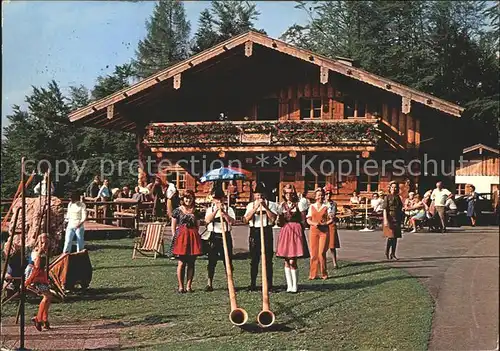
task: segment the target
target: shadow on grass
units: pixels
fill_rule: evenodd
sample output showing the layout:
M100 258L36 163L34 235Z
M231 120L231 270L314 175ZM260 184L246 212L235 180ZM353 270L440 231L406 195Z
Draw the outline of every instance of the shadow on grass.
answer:
M112 266L104 266L94 267L93 269L94 271L106 269L120 269L135 268L156 267L166 267L172 265L177 265L176 261L172 261L172 263L168 264L172 260L164 260L162 264L149 264L143 265L145 264L132 265ZM141 261L146 263L149 261Z
M131 294L117 295L115 294L128 293L134 291L143 287L140 286L138 287L123 287L107 288L87 289L83 291L67 296L64 301L67 302L90 301L111 300L121 300L140 299L144 299L144 295L135 293Z
M402 276L400 277L390 277L382 278L371 280L363 280L347 283L340 283L314 284L302 284L301 287L302 291L327 291L344 290L363 289L363 288L376 286L387 282L394 281L410 279L414 279L414 276ZM333 277L329 277L327 280L333 279Z
M241 330L252 333L256 333L277 332L290 332L294 330L294 329L282 323L273 324L273 325L267 328L263 328L258 325L259 324L252 323L250 324L246 324L240 327Z
M101 244L103 245L95 244L89 244L84 247L89 251L95 251L103 249L109 249L126 250L130 250L132 256L133 246L134 245L125 245L105 244Z

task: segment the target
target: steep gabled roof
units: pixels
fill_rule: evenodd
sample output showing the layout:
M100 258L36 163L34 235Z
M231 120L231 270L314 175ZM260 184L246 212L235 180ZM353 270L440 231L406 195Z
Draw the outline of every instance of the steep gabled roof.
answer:
M463 150L463 154L469 153L474 151L478 151L479 154L483 154L484 149L485 150L498 155L500 152L499 150L491 147L489 147L483 144L480 143L466 148Z
M168 79L173 79L181 73L222 54L234 48L247 43L253 43L319 66L322 72L332 71L360 81L405 98L407 102L413 101L459 118L464 109L456 104L444 100L387 79L348 64L341 60L331 59L304 49L298 48L279 40L271 38L263 34L251 31L234 37L213 47L169 67L127 88L117 92L70 113L69 117L71 122L96 116L97 113L107 115L110 120L114 114L114 104L121 101L126 100L135 95Z

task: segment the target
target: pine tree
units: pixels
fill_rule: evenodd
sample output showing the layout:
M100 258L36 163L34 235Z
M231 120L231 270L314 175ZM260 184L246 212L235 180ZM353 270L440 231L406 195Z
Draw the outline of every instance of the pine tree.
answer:
M153 14L146 23L147 33L146 38L139 42L134 63L137 77L144 78L149 76L167 67L188 57L189 49L189 44L190 24L186 17L184 6L181 1L173 0L160 0L156 5Z
M212 1L210 10L205 10L200 13L199 24L199 28L195 35L194 42L192 49L192 53L198 53L232 37L252 30L265 34L264 30L255 28L254 23L260 14L256 7L256 5L247 1Z
M214 27L215 25L213 17L208 9L204 9L200 14L198 22L198 29L194 36L194 42L191 50L193 54L198 53L215 45L219 42L219 36Z

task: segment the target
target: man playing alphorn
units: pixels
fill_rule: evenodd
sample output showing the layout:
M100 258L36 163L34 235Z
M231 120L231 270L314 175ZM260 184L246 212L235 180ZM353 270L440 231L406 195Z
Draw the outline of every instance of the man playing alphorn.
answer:
M231 232L231 225L233 225L236 217L233 209L224 205L223 202L225 195L221 187L216 187L213 192L213 202L207 209L205 217L205 221L207 223L207 235L201 238L206 240L206 248L208 259L208 264L207 268L208 274L208 282L205 291L209 292L213 291L213 281L215 270L218 260L222 260L225 266L224 252L221 221L221 208L226 232L226 240L228 248L230 265L232 270L232 262L233 246Z
M244 217L244 222L249 224L249 249L251 260L251 281L250 290L256 290L256 281L258 273L261 254L261 247L260 228L262 223L264 230L264 241L266 258L267 278L269 292L272 288L273 270L273 254L274 250L273 231L273 226L277 216L278 210L277 204L265 199L265 188L263 184L258 183L254 191L254 201L248 204L246 210ZM260 209L262 206L262 219L260 215Z

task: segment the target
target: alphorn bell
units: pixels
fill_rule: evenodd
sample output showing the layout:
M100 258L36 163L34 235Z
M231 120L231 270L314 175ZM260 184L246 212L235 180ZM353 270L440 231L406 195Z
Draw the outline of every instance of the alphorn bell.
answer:
M223 243L224 251L227 280L231 310L229 315L229 319L232 324L238 326L244 325L248 321L248 316L247 312L243 309L237 307L236 295L235 290L232 272L232 268L227 244L226 235L226 229L222 214L223 214L222 206L221 205L220 214Z
M257 319L258 324L263 328L267 328L273 325L275 321L275 317L274 313L270 310L269 297L267 277L267 273L266 256L264 236L263 218L262 203L260 206L260 228L261 250L262 286L263 304L262 311L258 314Z

